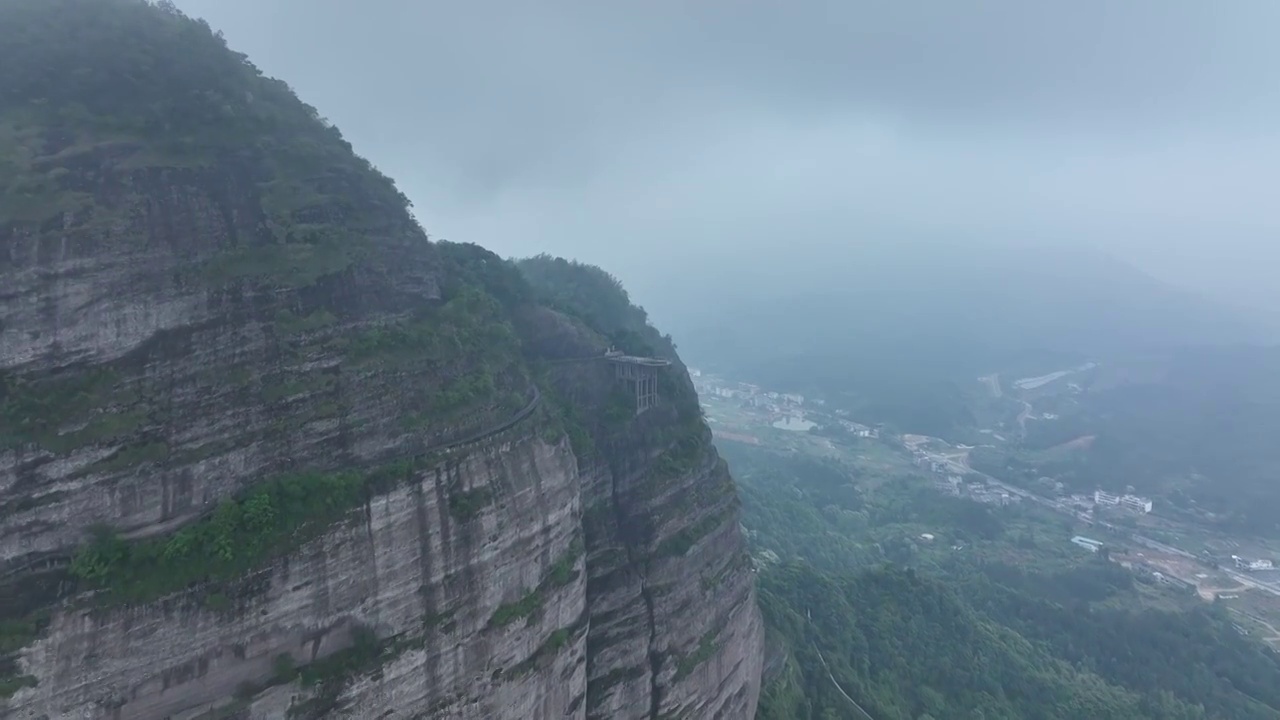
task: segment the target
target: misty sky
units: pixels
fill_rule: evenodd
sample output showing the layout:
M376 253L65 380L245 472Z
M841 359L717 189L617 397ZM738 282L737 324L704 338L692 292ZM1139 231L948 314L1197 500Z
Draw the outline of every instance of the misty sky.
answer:
M641 303L660 304L664 267L733 250L741 260L771 253L915 238L1086 243L1108 248L1159 275L1237 300L1280 307L1280 290L1272 287L1280 252L1280 61L1278 0L1078 0L1052 3L1029 0L840 0L636 2L361 0L177 0L188 13L205 18L267 73L284 79L340 128L362 153L399 182L431 236L480 243L506 256L550 252L602 264L626 282Z

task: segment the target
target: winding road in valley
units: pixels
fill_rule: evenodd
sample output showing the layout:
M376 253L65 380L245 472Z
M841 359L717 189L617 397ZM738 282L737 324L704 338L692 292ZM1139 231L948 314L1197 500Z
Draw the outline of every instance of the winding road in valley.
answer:
M1124 534L1134 541L1150 548L1192 560L1199 560L1195 554L1139 534L1131 529L1093 518L1058 501L1012 485L970 467L968 461L968 450L961 453L928 453L928 459L944 465L951 473L977 475L987 483L1021 498L1102 528ZM1280 587L1260 582L1246 574L1223 566L1220 571L1241 585L1280 597ZM940 443L946 443L935 438L928 438Z
M1025 400L1019 400L1023 403L1024 408L1017 418L1021 433L1025 438L1026 432L1026 421L1031 417L1033 410L1031 403Z

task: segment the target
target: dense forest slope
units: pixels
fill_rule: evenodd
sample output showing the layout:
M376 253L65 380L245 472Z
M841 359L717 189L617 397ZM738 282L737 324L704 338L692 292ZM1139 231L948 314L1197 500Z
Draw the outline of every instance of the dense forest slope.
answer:
M745 525L760 563L760 595L771 642L759 718L773 720L860 717L850 699L878 720L980 719L1275 720L1280 717L1280 654L1241 632L1240 615L1085 551L1068 542L1078 528L1035 507L999 507L941 494L928 480L906 474L885 476L877 461L852 466L843 461L726 442L724 449L743 488Z
M430 244L408 212L406 198L282 82L265 78L207 27L166 4L131 0L1 0L0 25L0 715L18 717L149 718L676 718L749 717L754 711L760 671L761 627L732 478L714 450L683 364L611 277L596 269L542 257L518 267L472 245ZM602 354L611 345L668 359L657 405L642 414Z
M1280 466L1280 383L1280 348L1242 346L1198 349L1112 362L1072 378L1081 389L1074 393L1058 384L1044 387L1032 399L1038 407L1053 411L1054 417L1029 423L1021 442L1003 449L985 448L974 453L974 463L985 471L1026 483L1048 475L1072 490L1089 492L1098 487L1122 492L1131 487L1138 493L1156 498L1161 514L1226 531L1280 537L1280 487L1273 481ZM1080 438L1089 438L1087 443L1070 444Z

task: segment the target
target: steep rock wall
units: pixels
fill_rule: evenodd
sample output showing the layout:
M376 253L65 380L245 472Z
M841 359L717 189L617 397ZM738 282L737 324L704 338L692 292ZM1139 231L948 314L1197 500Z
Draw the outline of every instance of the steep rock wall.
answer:
M748 718L754 716L763 658L763 626L755 601L754 574L739 523L739 503L729 470L713 448L685 367L676 358L662 379L665 393L656 407L636 417L613 411L630 408L609 362L572 360L595 357L604 349L597 334L570 319L545 312L527 322L537 328L528 344L554 359L549 384L587 419L591 446L579 448L587 557L589 613L587 718Z
M548 444L524 425L469 449L352 512L347 519L287 558L244 578L231 607L211 611L181 593L151 604L121 608L65 607L55 614L47 635L23 653L26 670L42 680L37 687L19 692L9 710L17 717L161 718L192 715L219 707L242 705L250 717L317 717L383 717L386 711L420 708L425 716L480 718L561 718L585 691L584 579L581 561L575 460L565 443ZM377 679L355 677L327 693L292 681L258 694L251 688L278 681L283 655L300 666L351 650L355 628L369 628L387 645ZM491 490L494 500L473 518L459 520L449 506L448 493L458 488ZM518 622L494 623L494 614L541 585L539 608ZM558 583L546 583L557 562L569 569Z
M104 156L93 209L66 218L56 229L19 227L0 234L10 251L0 257L0 286L14 289L13 300L0 305L0 360L5 418L0 421L0 490L5 492L0 531L0 564L67 547L92 523L109 522L128 534L155 532L182 523L261 476L302 467L338 467L381 459L403 443L430 443L467 428L444 422L411 436L395 421L417 410L423 395L447 381L422 363L374 366L349 362L349 338L402 320L426 299L439 296L436 264L429 249L393 234L377 239L379 254L299 289L219 277L209 265L245 247L273 247L262 232L264 212L234 184L231 168L197 172L116 171ZM405 376L412 377L419 393L403 392ZM118 220L109 224L95 222L104 215Z
M272 720L326 718L748 718L759 687L760 625L731 480L712 448L673 347L659 406L639 416L617 404L619 384L600 355L610 341L598 307L579 306L580 317L546 310L521 287L503 285L515 269L496 258L429 243L394 188L280 82L264 78L209 30L168 7L135 0L11 0L0 10L0 268L0 716L21 718ZM641 321L626 333L655 334Z

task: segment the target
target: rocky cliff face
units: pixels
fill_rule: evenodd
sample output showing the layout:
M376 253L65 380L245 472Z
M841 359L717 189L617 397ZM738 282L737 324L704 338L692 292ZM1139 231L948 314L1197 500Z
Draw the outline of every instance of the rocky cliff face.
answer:
M601 271L540 257L518 269L475 247L430 244L406 212L404 198L282 84L263 78L200 23L138 0L13 0L0 8L0 560L0 716L20 718L751 718L759 685L762 631L731 478L710 444L691 385L672 348ZM643 413L603 352L613 344L674 362L659 372L659 401Z

